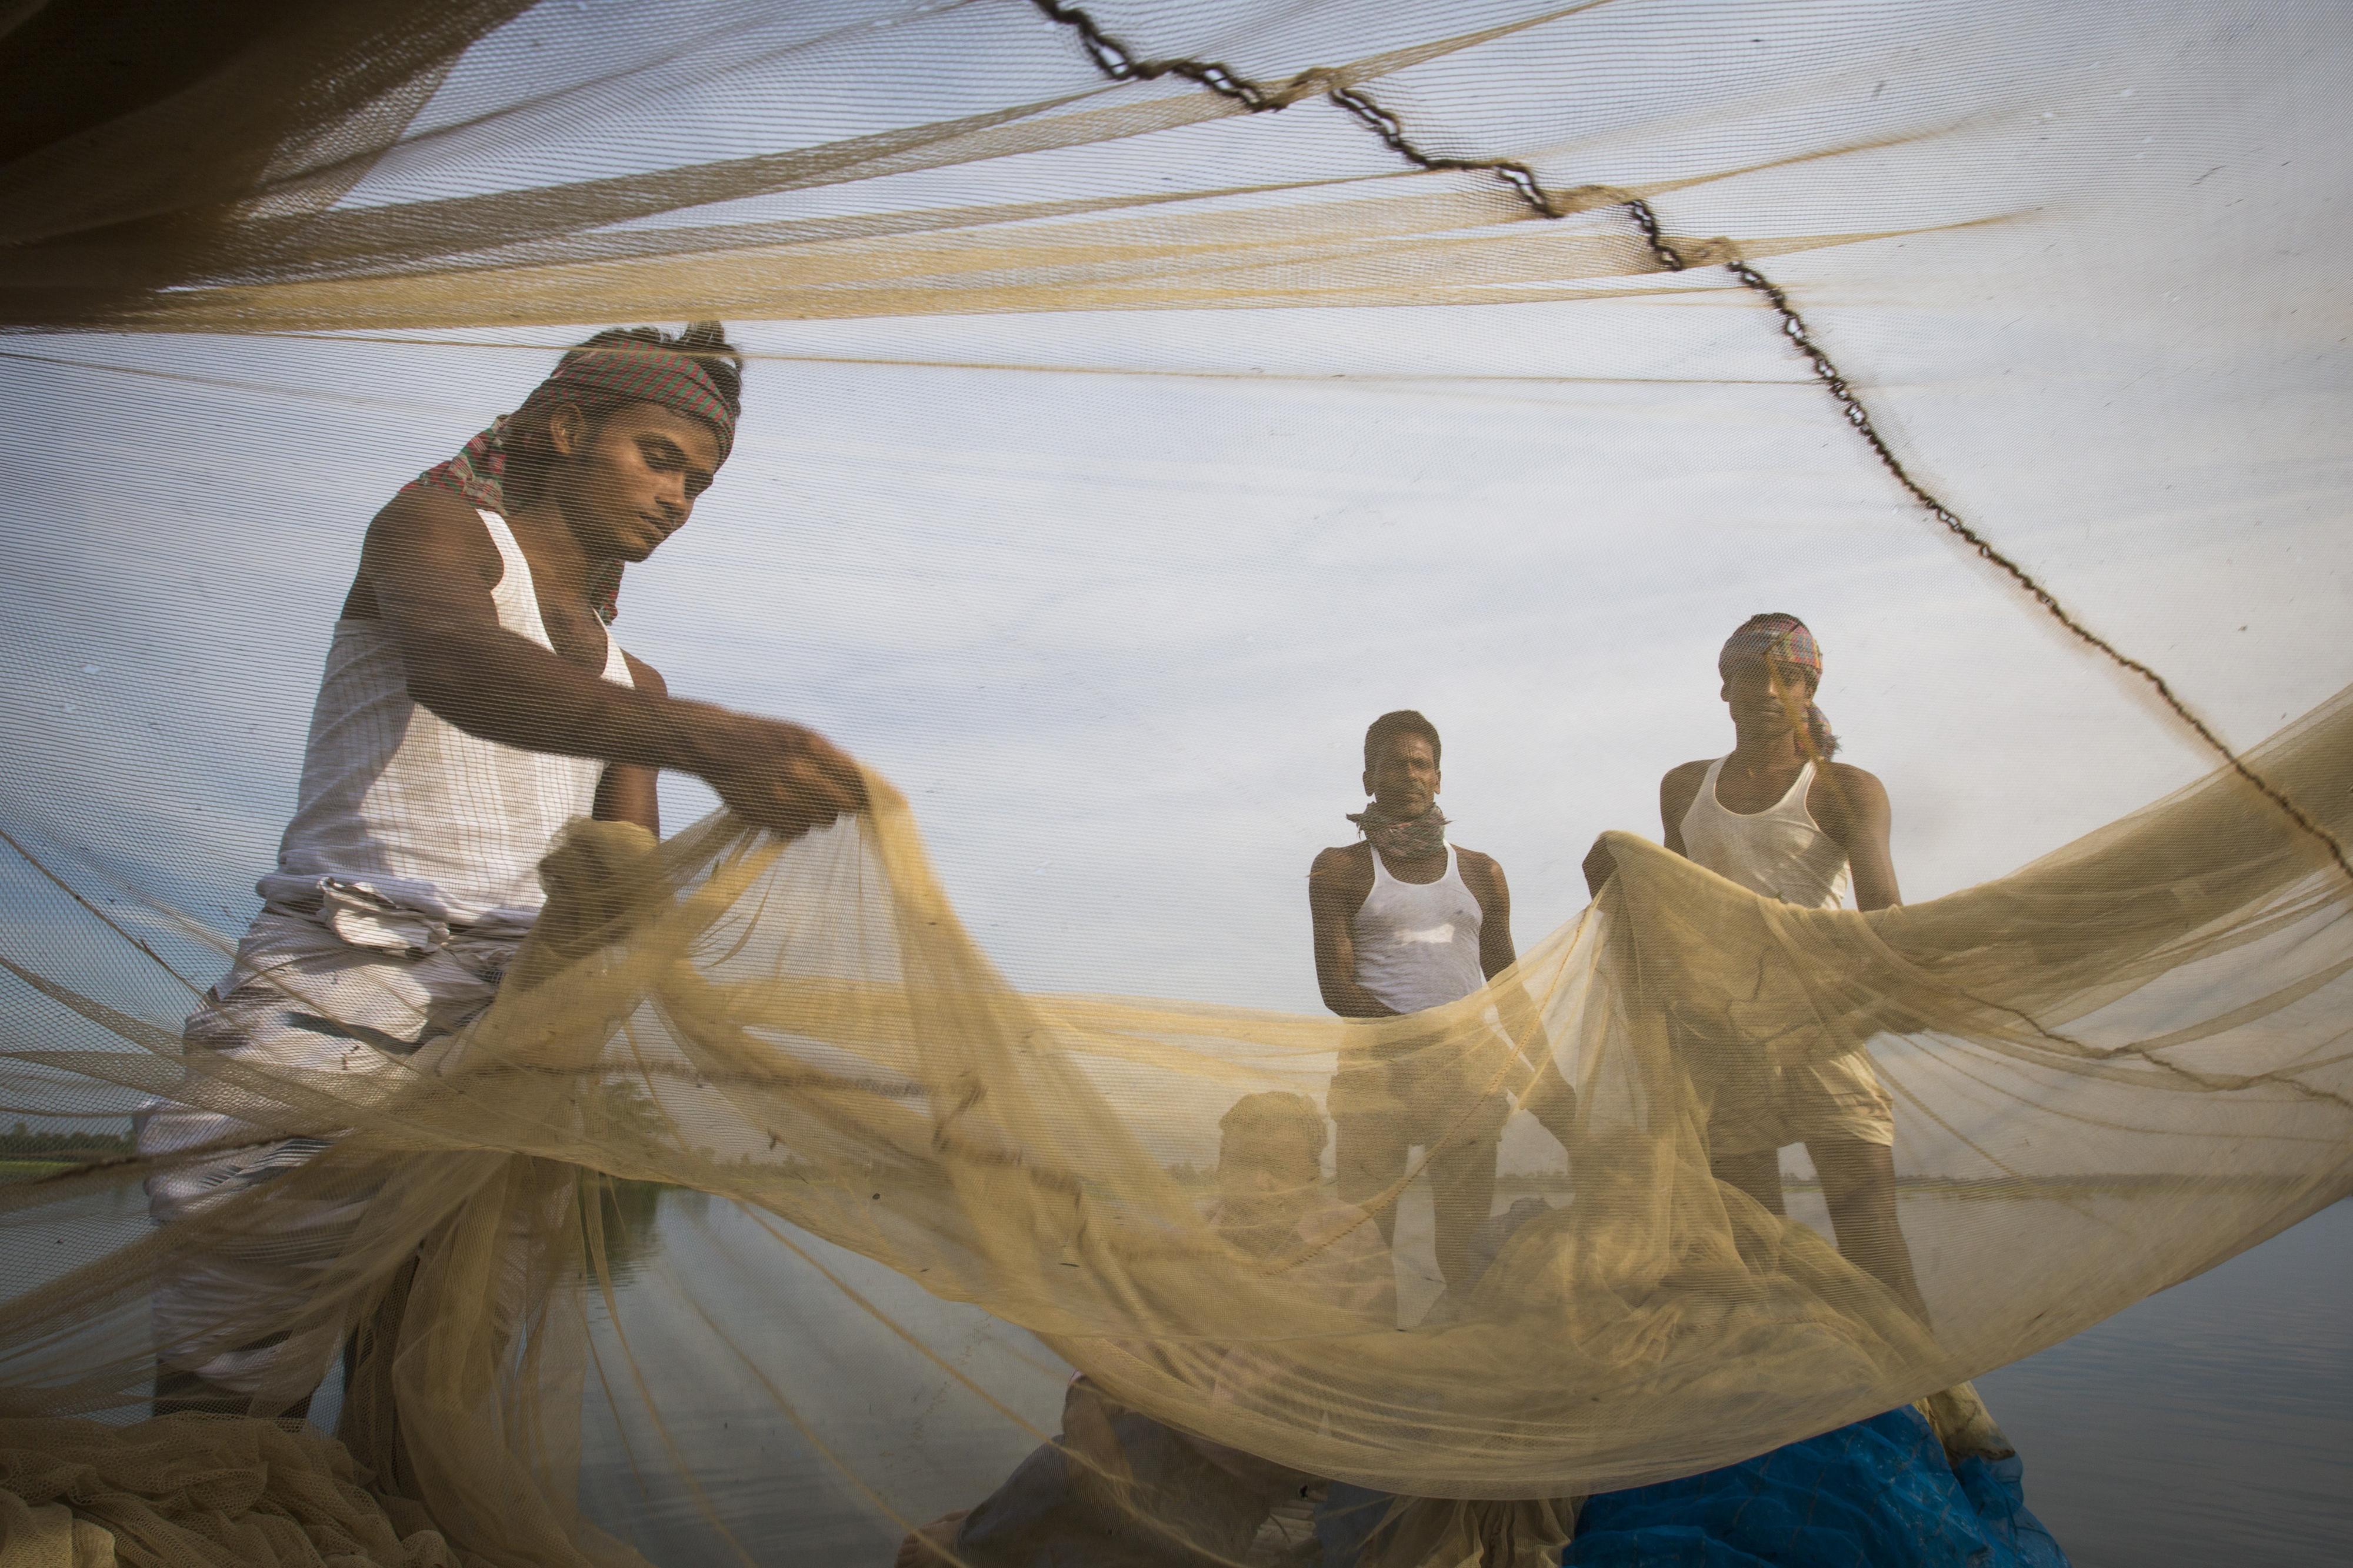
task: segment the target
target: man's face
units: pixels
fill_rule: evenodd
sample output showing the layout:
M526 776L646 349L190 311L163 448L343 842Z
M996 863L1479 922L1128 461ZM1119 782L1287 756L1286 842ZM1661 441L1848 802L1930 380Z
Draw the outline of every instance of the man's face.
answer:
M623 405L598 419L589 420L575 408L559 409L551 423L550 438L559 460L553 474L566 520L590 555L614 557L631 563L642 562L688 521L696 500L711 484L722 457L717 434L701 421L657 405L640 402Z
M1364 777L1364 786L1384 816L1398 820L1420 816L1429 810L1440 790L1440 777L1436 752L1426 736L1407 733L1388 735L1382 742Z
M1292 1131L1280 1128L1256 1128L1227 1133L1222 1143L1217 1174L1217 1186L1229 1224L1240 1226L1291 1223L1298 1210L1314 1195L1321 1177L1320 1161Z
M1794 732L1813 694L1814 679L1804 668L1760 658L1737 666L1721 689L1738 733L1746 738L1768 739Z

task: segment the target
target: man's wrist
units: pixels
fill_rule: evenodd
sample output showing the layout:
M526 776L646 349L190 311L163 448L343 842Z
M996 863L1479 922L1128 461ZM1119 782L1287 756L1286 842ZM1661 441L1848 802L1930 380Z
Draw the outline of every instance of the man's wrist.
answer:
M656 767L705 777L723 762L728 750L722 734L723 721L734 716L711 704L664 697L651 716Z

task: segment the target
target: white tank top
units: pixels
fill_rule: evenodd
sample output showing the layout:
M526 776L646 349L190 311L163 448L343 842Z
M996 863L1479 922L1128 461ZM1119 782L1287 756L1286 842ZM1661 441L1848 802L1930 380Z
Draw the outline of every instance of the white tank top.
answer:
M1681 826L1684 847L1691 860L1764 896L1807 908L1837 908L1846 901L1850 879L1848 856L1815 822L1807 805L1815 774L1814 763L1808 762L1779 802L1756 814L1737 814L1722 805L1716 793L1725 758L1711 763Z
M1378 1000L1399 1013L1418 1012L1467 996L1486 984L1480 962L1482 910L1459 872L1459 852L1450 844L1445 875L1429 884L1404 883L1389 874L1377 850L1371 851L1374 887L1353 921L1357 981Z
M403 659L389 630L378 620L343 618L336 623L309 732L296 812L282 838L278 868L257 885L264 900L308 911L320 908L324 882L349 883L390 904L454 925L517 929L529 926L543 900L536 867L566 821L589 814L604 763L524 751L470 736L410 698ZM501 627L551 649L528 563L503 519L483 510L480 516L504 567L491 595ZM625 687L633 684L621 649L608 633L603 679Z

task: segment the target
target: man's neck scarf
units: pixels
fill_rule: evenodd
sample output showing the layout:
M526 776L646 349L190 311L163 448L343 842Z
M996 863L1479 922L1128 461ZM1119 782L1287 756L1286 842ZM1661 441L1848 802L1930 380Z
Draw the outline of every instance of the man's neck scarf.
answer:
M1800 670L1808 675L1810 687L1818 688L1823 668L1823 658L1816 637L1800 619L1785 612L1756 615L1741 626L1725 644L1718 659L1720 676L1729 682L1736 670L1755 660L1764 659L1785 670ZM1840 745L1820 707L1810 700L1805 712L1810 753L1819 760L1827 760Z
M1363 812L1346 816L1385 859L1399 858L1408 859L1425 858L1442 852L1446 847L1445 830L1449 821L1434 803L1424 813L1409 818L1391 818L1376 804Z
M719 437L723 463L731 451L737 420L705 368L691 355L625 346L571 351L515 413L499 417L473 437L451 458L423 472L408 488L432 486L452 490L474 505L505 515L506 430L521 416L541 413L567 395L594 392L659 404L708 423ZM617 618L617 596L623 568L621 561L610 560L593 564L588 582L589 597L601 619L609 625Z

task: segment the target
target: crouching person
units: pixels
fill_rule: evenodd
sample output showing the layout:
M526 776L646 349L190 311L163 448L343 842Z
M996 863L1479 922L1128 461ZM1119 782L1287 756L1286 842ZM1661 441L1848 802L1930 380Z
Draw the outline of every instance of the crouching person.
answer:
M924 1568L956 1561L978 1568L1201 1568L1242 1558L1278 1505L1321 1488L1318 1479L1178 1431L1120 1404L1091 1379L1081 1375L1068 1388L1060 1436L1032 1452L993 1495L967 1512L950 1515L906 1537L897 1556L900 1568ZM1304 1096L1270 1091L1243 1098L1222 1119L1216 1194L1206 1215L1228 1243L1263 1258L1294 1248L1305 1257L1294 1277L1373 1324L1395 1323L1395 1274L1378 1230L1362 1211L1323 1195L1320 1184L1327 1129L1320 1110ZM1364 1533L1365 1521L1317 1518L1317 1528Z

